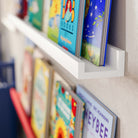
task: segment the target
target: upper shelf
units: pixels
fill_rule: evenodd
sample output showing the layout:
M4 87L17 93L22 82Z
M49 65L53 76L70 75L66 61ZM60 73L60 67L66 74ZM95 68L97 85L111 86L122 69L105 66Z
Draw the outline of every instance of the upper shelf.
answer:
M41 49L48 55L52 58L64 68L69 72L76 78L79 79L85 79L100 78L104 78L115 77L124 76L124 70L125 56L125 52L122 50L118 48L108 45L107 50L107 55L105 67L102 66L98 67L89 62L84 59L77 58L77 57L71 54L67 51L65 50L57 44L52 41L45 36L44 34L33 27L29 24L24 21L13 15L9 15L9 16L3 19L2 22L8 29L12 31L16 29L17 29L26 36L30 39Z

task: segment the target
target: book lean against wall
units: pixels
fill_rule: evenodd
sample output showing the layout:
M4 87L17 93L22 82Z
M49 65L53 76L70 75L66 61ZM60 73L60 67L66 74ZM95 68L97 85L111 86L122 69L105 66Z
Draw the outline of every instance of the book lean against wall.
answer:
M50 137L53 138L80 138L82 134L82 126L83 119L84 105L83 101L69 89L60 82L58 80L56 83L56 87L54 99L55 103L52 105L54 108L53 114L52 114L50 122L51 126Z
M31 118L31 122L32 128L36 136L36 137L40 137L43 138L48 137L49 123L49 118L50 108L49 104L51 99L51 94L52 76L52 69L50 65L43 60L37 58L35 61L34 79L33 93L33 97Z
M83 22L85 7L85 0L51 0L50 5L49 17L48 30L48 37L52 40L60 45L73 54L77 56L80 56L81 51L81 47L83 26Z
M83 57L94 64L99 66L100 65L105 65L106 51L108 34L109 22L110 18L111 0L86 0L85 18L84 21L83 39L82 46L82 57Z
M61 7L60 24L59 31L58 44L63 47L71 53L77 56L80 56L81 51L82 39L83 23L85 7L85 0L61 0Z
M85 102L85 110L84 119L83 134L83 138L115 138L116 132L117 120L117 116L100 101L96 98L93 94L83 87L79 85L77 85L77 87L76 92L79 97Z

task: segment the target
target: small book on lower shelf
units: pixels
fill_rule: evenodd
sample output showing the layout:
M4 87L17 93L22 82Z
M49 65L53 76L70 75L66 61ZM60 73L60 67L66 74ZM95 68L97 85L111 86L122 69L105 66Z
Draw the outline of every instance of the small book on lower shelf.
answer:
M22 83L23 81L21 96L21 102L23 106L25 111L26 111L27 115L31 116L30 115L31 111L32 95L32 90L33 74L33 57L31 53L26 50L25 51L24 55L23 68L23 73L22 77L23 79Z
M51 115L50 122L50 137L53 138L78 138L82 136L83 121L84 105L83 101L73 92L60 82L58 80L56 83L55 97L53 97L55 102L55 103L52 108L53 110L53 114Z
M45 138L43 137L48 137L49 123L50 106L49 105L51 98L51 93L50 95L51 90L52 80L52 71L53 73L51 66L42 59L38 59L38 57L35 61L34 79L33 92L32 107L31 120L31 124L35 134L38 137Z
M101 102L90 92L82 86L78 85L77 86L76 92L79 97L85 102L85 108L84 121L83 134L83 138L115 138L116 132L117 120L117 116Z

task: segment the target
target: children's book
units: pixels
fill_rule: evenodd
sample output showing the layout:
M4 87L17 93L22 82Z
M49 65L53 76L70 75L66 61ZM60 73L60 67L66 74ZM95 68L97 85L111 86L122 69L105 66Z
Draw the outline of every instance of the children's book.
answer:
M32 23L33 26L40 30L42 29L42 25L43 11L43 0L29 0L28 7L29 8L28 11L29 18L29 22Z
M50 65L43 60L41 59L36 59L35 62L34 78L33 95L32 111L31 118L31 124L33 129L36 136L37 137L39 137L43 138L48 137L49 129L49 124L50 106L49 104L51 101L50 102L51 96L50 92L51 94L52 75L52 69Z
M53 128L55 124L52 123L56 115L56 108L55 104L56 98L56 82L59 81L63 83L61 84L64 84L68 89L72 89L71 88L73 85L72 84L67 82L57 71L54 71L53 76L53 80L52 91L51 95L52 94L51 102L51 106L50 121L50 129L51 133L50 131L51 135L54 135L54 131Z
M52 124L50 130L50 137L53 138L80 138L81 136L82 130L81 132L82 127L83 117L84 108L84 104L81 99L77 96L76 96L74 92L73 92L60 82L58 80L56 83L55 96L54 103L54 107L51 115L52 115L50 119L50 124Z
M44 0L44 4L43 15L43 19L42 30L46 35L48 31L48 24L49 12L50 4L50 0Z
M101 65L105 65L106 54L106 50L108 37L108 33L110 16L111 4L111 0L86 0L85 18L84 23L83 37L82 48L82 57L83 57L94 64L98 66Z
M27 51L25 51L24 55L23 70L23 86L21 94L21 102L24 108L24 109L28 116L30 116L31 113L32 93L33 77L33 57L31 53Z
M49 38L55 42L58 43L59 28L60 22L61 7L61 0L50 0L50 6L49 13L48 28L48 38Z
M79 85L77 85L77 87L76 92L79 97L85 102L85 108L84 119L83 134L83 138L115 138L116 131L117 117L117 116L104 105L91 93L83 87Z
M28 4L27 6L27 0L15 0L16 2L15 6L16 4L15 8L16 10L16 14L19 18L24 19L27 15L27 8Z
M83 27L83 21L85 9L85 0L61 0L61 9L60 22L59 33L58 44L73 54L77 56L80 56L81 54L82 39Z

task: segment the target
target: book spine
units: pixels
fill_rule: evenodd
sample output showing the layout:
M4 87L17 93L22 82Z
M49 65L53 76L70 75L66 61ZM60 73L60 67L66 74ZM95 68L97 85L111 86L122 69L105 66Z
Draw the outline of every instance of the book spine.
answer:
M110 20L111 12L112 0L110 0L109 15L108 20L107 35L106 40L105 51L104 62L103 66L105 66L106 56L106 52L107 54L106 50L107 52L107 46L108 40L109 28Z

